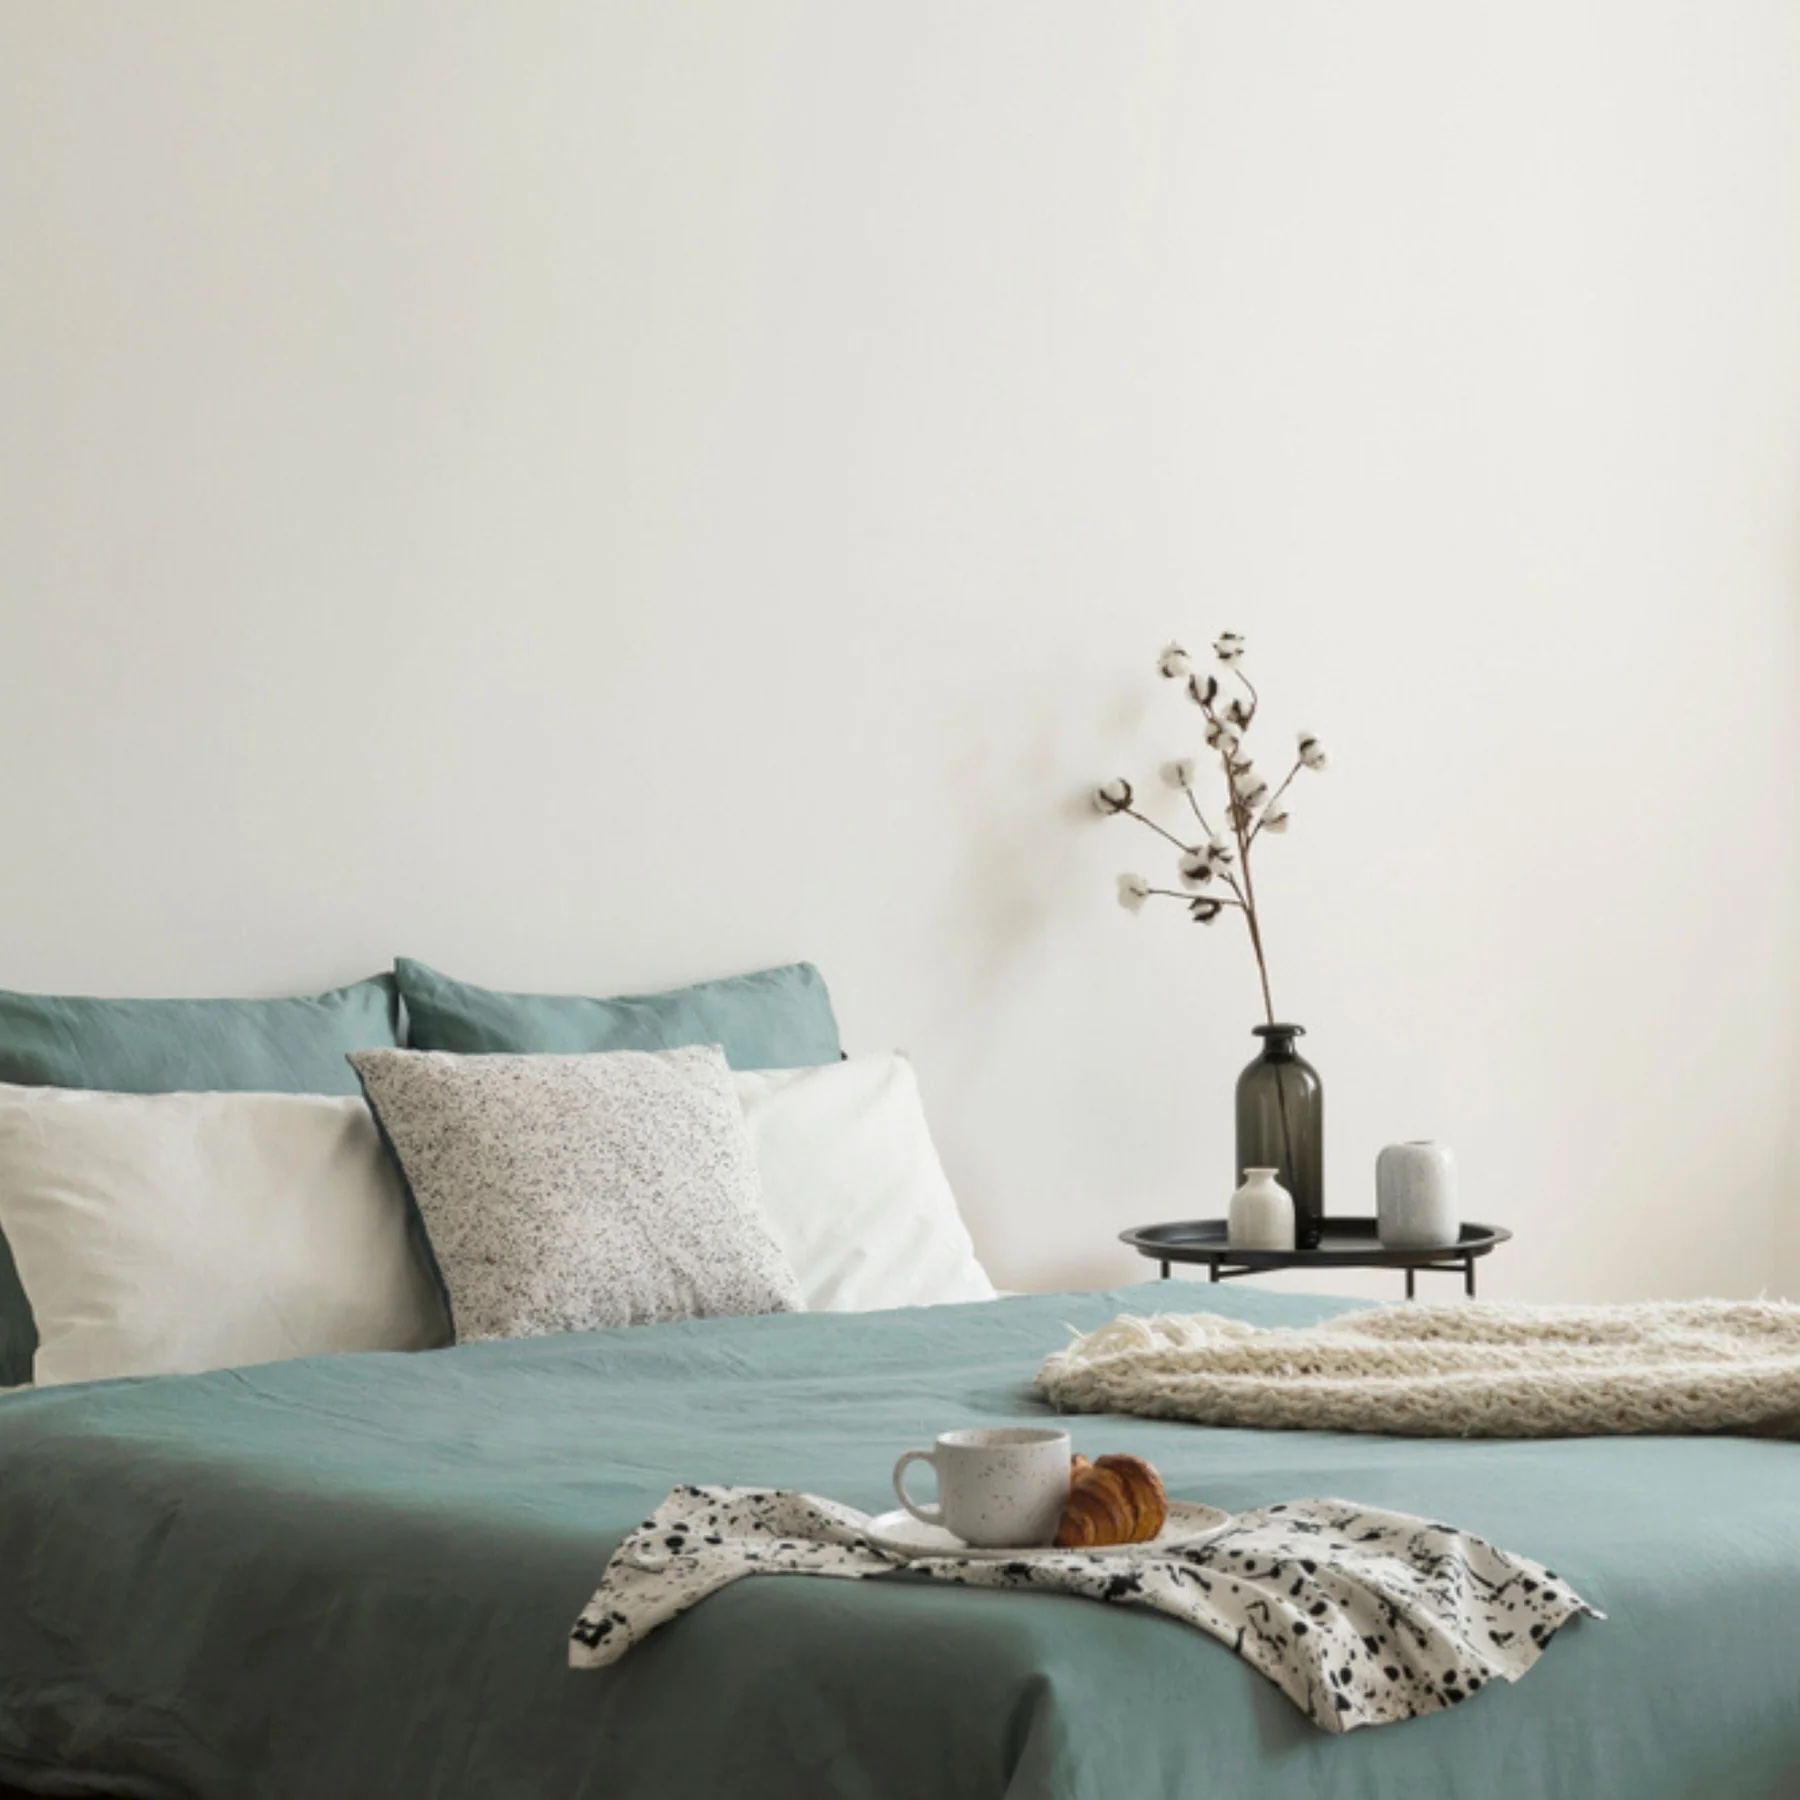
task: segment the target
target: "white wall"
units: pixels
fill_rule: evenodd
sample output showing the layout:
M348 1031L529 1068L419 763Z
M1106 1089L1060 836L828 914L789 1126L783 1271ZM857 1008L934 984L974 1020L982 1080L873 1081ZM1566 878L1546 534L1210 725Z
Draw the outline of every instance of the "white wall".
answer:
M65 991L287 991L361 975L400 950L493 984L613 992L808 955L828 970L850 1044L911 1048L982 1247L1002 1279L1041 1286L1131 1277L1119 1226L1219 1208L1230 1185L1229 1090L1257 1012L1243 944L1114 907L1111 878L1145 848L1081 810L1086 786L1181 748L1193 719L1148 671L1166 636L1245 630L1277 725L1316 727L1337 757L1265 869L1279 1009L1304 1020L1328 1087L1332 1204L1365 1211L1381 1142L1437 1134L1461 1151L1469 1210L1518 1228L1490 1291L1538 1297L1756 1291L1794 1241L1800 883L1793 800L1800 584L1800 5L1760 0L1535 0L1478 9L1418 0L865 0L256 0L0 0L0 843L0 982Z

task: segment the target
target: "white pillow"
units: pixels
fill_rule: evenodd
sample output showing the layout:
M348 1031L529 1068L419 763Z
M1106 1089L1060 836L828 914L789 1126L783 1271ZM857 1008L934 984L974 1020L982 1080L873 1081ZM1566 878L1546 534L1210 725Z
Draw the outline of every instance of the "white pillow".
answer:
M809 1310L852 1311L992 1299L996 1292L978 1259L933 1145L911 1064L900 1054L881 1052L813 1069L735 1073L733 1079L754 1147L767 1215L798 1276Z
M405 1194L361 1098L249 1093L116 1094L0 1084L0 1228L12 1248L40 1338L34 1373L39 1385L115 1376L197 1371L338 1351L426 1348L448 1342L448 1324L430 1274L411 1243Z

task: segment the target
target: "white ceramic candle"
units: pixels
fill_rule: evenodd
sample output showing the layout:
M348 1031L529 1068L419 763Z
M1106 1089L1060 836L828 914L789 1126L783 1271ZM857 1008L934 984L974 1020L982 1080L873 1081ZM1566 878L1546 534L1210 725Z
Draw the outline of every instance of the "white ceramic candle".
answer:
M1456 1243L1460 1237L1455 1160L1450 1147L1427 1140L1388 1145L1379 1153L1376 1173L1378 1238L1383 1247L1396 1250L1422 1250L1442 1248Z
M1244 1182L1231 1199L1227 1224L1228 1246L1233 1249L1282 1252L1295 1249L1295 1218L1292 1197L1276 1180L1276 1168L1252 1168L1244 1170Z

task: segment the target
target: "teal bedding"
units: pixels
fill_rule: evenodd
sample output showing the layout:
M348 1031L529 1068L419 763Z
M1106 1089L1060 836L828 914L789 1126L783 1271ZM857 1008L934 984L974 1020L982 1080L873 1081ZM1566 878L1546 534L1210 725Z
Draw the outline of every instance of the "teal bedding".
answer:
M395 975L408 1013L408 1040L413 1048L465 1054L592 1053L630 1049L657 1050L711 1043L720 1045L733 1069L756 1070L814 1067L837 1061L842 1053L837 1024L824 978L816 966L801 963L724 978L658 994L599 999L577 996L510 993L459 981L411 958L396 958Z
M152 1094L186 1090L355 1094L359 1086L345 1056L348 1051L398 1045L398 994L395 976L382 974L327 993L274 999L121 999L41 995L0 989L0 1083ZM9 1246L0 1235L0 1388L30 1382L37 1343L36 1324Z
M1234 1509L1283 1498L1335 1495L1450 1520L1553 1566L1610 1618L1571 1624L1528 1678L1437 1717L1326 1737L1222 1645L1161 1617L1058 1596L947 1589L912 1581L747 1580L715 1596L606 1671L569 1672L565 1636L622 1534L679 1480L803 1487L879 1510L895 1454L954 1424L1044 1416L1029 1378L1065 1330L1180 1301L1266 1322L1307 1322L1349 1304L1235 1289L1158 1286L877 1314L732 1319L402 1355L353 1356L0 1398L0 1779L37 1792L232 1800L718 1800L731 1796L844 1796L864 1800L1267 1800L1759 1800L1800 1792L1800 1447L1732 1438L1468 1442L1225 1431L1107 1416L1070 1420L1076 1447L1152 1457L1175 1493Z

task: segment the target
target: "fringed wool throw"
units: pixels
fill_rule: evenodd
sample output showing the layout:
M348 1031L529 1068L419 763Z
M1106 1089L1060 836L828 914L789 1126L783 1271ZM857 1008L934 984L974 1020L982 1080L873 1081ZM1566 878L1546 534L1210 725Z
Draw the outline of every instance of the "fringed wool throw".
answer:
M1421 1436L1526 1438L1576 1435L1734 1433L1800 1437L1800 1306L1706 1301L1591 1307L1530 1307L1491 1303L1405 1304L1362 1310L1302 1328L1261 1328L1216 1315L1122 1317L1049 1356L1039 1374L1041 1388L1063 1410L1120 1412L1224 1426L1331 1430Z
M1193 1540L1146 1551L1060 1552L1004 1561L897 1557L868 1543L869 1515L810 1495L766 1489L682 1486L612 1556L599 1589L573 1628L569 1662L577 1669L603 1667L705 1597L748 1575L791 1574L857 1578L905 1570L962 1586L1038 1590L1154 1609L1209 1633L1270 1679L1320 1728L1336 1733L1438 1711L1468 1699L1492 1680L1516 1681L1531 1667L1561 1625L1577 1613L1601 1617L1552 1571L1448 1526L1334 1500L1298 1501L1245 1513Z

